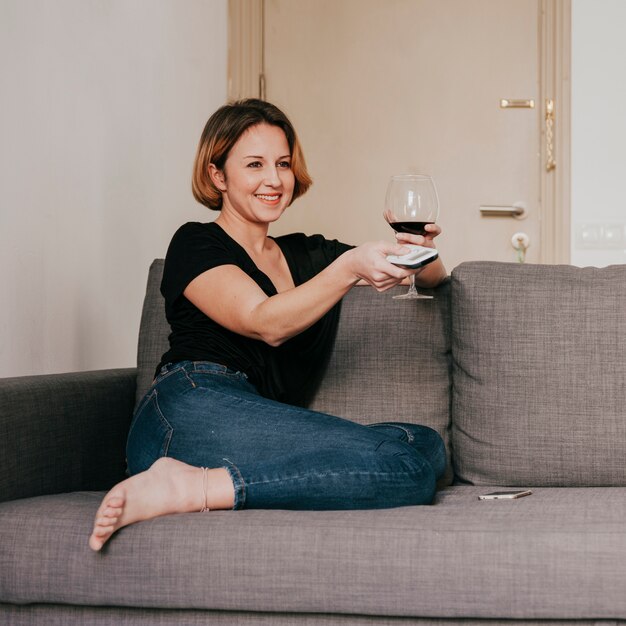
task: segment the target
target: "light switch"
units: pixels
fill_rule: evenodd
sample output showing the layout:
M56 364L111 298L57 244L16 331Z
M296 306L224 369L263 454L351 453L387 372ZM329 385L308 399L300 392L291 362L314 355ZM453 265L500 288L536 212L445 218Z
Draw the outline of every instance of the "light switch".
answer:
M577 223L575 229L575 244L577 249L619 249L626 248L626 224L617 222L605 223L598 222L596 223Z

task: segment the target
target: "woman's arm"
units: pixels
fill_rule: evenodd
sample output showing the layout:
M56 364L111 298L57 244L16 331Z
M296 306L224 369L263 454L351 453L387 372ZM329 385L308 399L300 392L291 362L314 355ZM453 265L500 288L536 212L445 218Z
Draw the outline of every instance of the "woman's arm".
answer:
M196 277L185 289L184 294L196 307L219 324L232 331L277 346L310 327L335 305L358 281L363 280L379 291L384 291L398 284L413 271L393 266L384 258L389 254L403 254L407 249L399 244L369 243L347 251L322 271L304 284L272 296L268 297L254 281L239 268L233 265L225 265L213 268Z

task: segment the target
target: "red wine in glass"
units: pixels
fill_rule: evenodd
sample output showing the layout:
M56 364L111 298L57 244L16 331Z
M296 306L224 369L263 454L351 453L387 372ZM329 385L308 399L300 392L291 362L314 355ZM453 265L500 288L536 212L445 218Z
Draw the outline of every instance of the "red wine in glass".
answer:
M425 236L426 234L425 226L429 224L433 224L435 222L415 221L398 221L396 222L390 222L389 225L397 232L402 233L406 233Z

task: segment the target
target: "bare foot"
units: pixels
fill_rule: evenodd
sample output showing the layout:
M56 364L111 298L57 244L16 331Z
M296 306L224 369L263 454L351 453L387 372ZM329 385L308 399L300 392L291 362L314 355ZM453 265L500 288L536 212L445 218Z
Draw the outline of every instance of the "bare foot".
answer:
M169 514L196 511L201 511L205 502L205 488L202 468L194 467L171 458L160 458L149 469L117 484L104 498L97 512L92 533L89 540L89 546L98 552L115 531L129 524ZM221 470L208 470L213 472Z

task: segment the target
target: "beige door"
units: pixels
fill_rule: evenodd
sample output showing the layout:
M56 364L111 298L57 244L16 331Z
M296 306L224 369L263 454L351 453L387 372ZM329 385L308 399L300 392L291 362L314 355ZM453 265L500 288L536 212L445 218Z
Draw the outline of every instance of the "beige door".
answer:
M520 231L529 235L528 262L540 262L540 169L543 110L539 76L539 1L532 0L264 0L264 58L267 99L285 109L299 133L315 184L273 228L273 235L293 231L318 232L352 243L393 237L381 214L388 177L402 173L427 173L436 178L441 208L439 221L444 231L437 244L449 270L464 260L518 260L510 239ZM481 216L480 206L525 206L527 218ZM501 99L534 100L535 108L501 108Z

